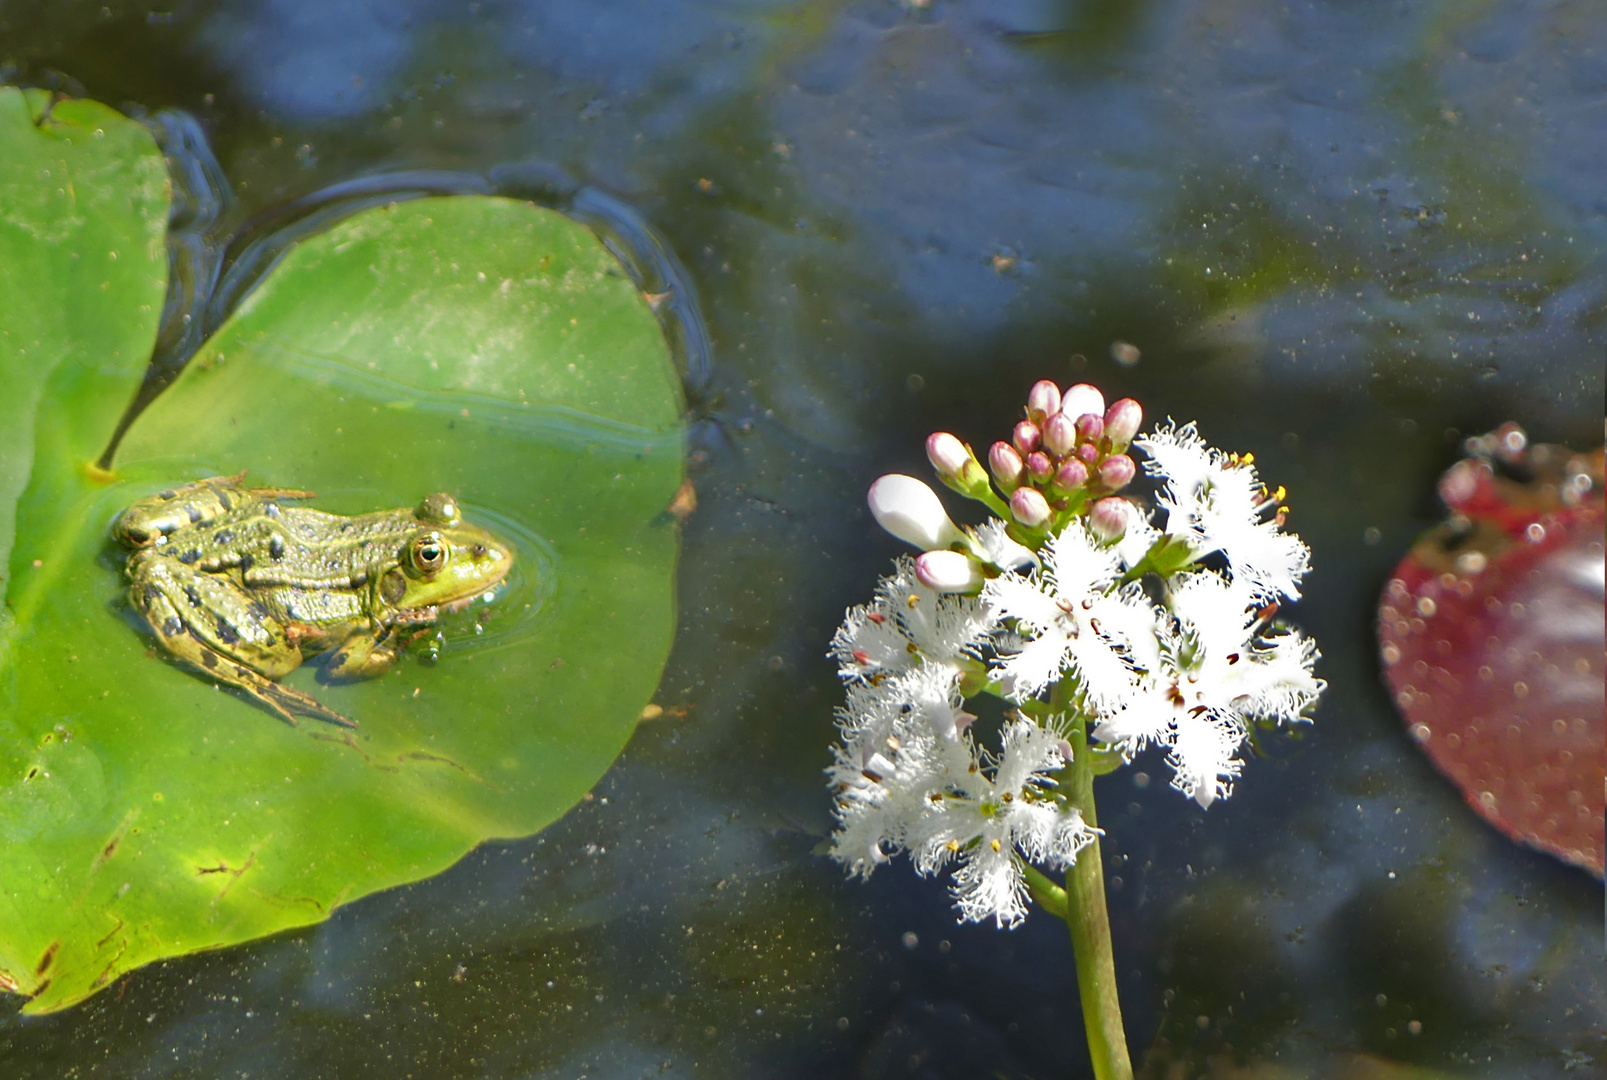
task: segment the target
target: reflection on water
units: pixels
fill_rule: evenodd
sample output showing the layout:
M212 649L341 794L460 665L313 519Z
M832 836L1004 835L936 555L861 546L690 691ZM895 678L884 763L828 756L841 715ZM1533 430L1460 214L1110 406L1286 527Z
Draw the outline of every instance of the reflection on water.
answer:
M200 29L200 38L219 61L237 72L243 90L278 111L306 121L326 121L362 115L384 100L410 56L416 20L428 20L441 4L425 0L398 3L387 0L363 0L333 4L310 4L294 0L269 0L265 3L230 3L221 6Z
M1323 642L1330 693L1306 739L1274 747L1231 801L1202 814L1154 783L1100 789L1119 974L1135 1057L1227 1067L1237 1057L1311 1074L1345 1051L1447 1070L1558 1078L1601 1068L1600 886L1490 833L1410 746L1379 683L1369 624L1378 591L1413 536L1439 517L1432 486L1465 435L1519 418L1537 438L1586 446L1600 439L1607 145L1599 125L1607 15L1589 2L1426 5L1186 3L536 3L334 5L278 0L152 15L146 6L8 10L7 51L26 75L59 68L104 100L183 110L208 134L233 194L217 224L244 282L277 256L255 238L347 198L385 200L478 186L563 207L624 247L689 359L699 511L686 524L679 641L650 722L589 801L540 837L482 850L441 878L353 905L316 930L138 973L117 990L45 1023L0 1022L0 1058L20 1076L201 1074L503 1076L636 1075L1075 1075L1083 1068L1064 936L1043 919L1011 934L955 926L941 890L902 874L851 888L812 850L829 821L820 779L840 691L823 653L832 628L895 552L861 507L874 474L926 469L913 447L939 427L976 441L1000 427L1035 378L1085 379L1200 423L1215 443L1255 452L1271 482L1286 484L1316 568L1294 618ZM1142 350L1130 369L1105 359L1118 338ZM707 323L669 313L697 302Z

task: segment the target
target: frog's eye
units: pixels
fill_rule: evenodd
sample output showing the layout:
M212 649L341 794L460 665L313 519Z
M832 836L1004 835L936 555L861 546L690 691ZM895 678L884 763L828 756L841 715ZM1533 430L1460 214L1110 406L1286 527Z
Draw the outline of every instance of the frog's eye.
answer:
M414 569L423 575L430 576L440 571L446 563L448 551L446 543L439 534L432 532L420 535L413 540L409 549L409 560Z
M415 514L421 521L451 525L458 521L461 515L454 499L445 493L435 493L424 497Z

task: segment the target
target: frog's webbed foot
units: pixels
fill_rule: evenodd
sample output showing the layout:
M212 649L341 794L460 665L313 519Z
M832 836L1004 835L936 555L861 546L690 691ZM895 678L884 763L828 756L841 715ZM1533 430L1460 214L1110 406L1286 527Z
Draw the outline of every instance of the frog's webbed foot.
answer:
M326 706L310 695L275 682L241 665L229 664L230 683L239 687L292 726L299 726L296 713L339 726L355 730L357 724Z

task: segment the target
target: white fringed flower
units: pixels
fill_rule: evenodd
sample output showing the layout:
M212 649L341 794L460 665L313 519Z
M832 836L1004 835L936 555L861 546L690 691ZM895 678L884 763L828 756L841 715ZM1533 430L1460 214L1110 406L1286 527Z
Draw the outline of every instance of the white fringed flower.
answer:
M996 518L992 518L974 530L971 536L973 551L985 562L1002 571L1023 571L1038 564L1038 557L1029 549L1008 536L1006 523Z
M1050 773L1065 766L1066 743L1057 733L1022 718L1005 725L1001 754L995 763L980 757L969 740L946 740L910 724L862 759L841 748L831 773L838 792L838 827L832 853L857 876L866 876L898 850L908 851L918 872L928 876L957 860L952 888L962 919L1013 927L1025 917L1027 894L1022 871L1024 859L1054 869L1066 868L1095 837L1078 812L1053 801Z
M1128 517L1127 530L1115 544L1114 549L1125 571L1130 570L1141 562L1162 534L1150 523L1145 512L1134 506Z
M974 765L972 748L967 740L941 738L924 725L905 716L896 718L880 733L874 723L854 730L844 726L844 744L834 749L834 764L827 772L836 795L837 830L833 837L832 855L855 876L866 877L895 853L907 849L910 829L937 806L952 784L969 776Z
M1074 521L1042 548L1042 568L1036 575L1004 574L988 583L981 597L995 618L1012 620L1023 641L1018 651L1001 657L992 671L1010 696L1018 700L1031 698L1068 672L1077 675L1085 699L1100 712L1114 708L1131 690L1135 678L1122 653L1124 636L1153 632L1154 617L1149 604L1136 584L1112 591L1123 570L1117 552L1098 544L1079 521Z
M1169 592L1170 619L1152 639L1132 638L1128 654L1140 673L1132 694L1098 724L1094 736L1132 753L1147 745L1166 746L1174 773L1173 786L1205 807L1228 793L1243 764L1237 757L1252 720L1296 722L1324 687L1311 673L1317 654L1314 644L1293 631L1268 637L1259 634L1258 602L1250 585L1204 571L1187 574Z
M832 641L831 654L838 660L841 677L849 684L846 708L839 710L839 723L851 743L863 730L873 743L893 732L895 720L916 719L938 737L953 741L974 718L964 710L959 686L965 674L984 670L975 655L994 622L979 598L941 594L921 583L915 575L913 559L900 557L894 574L881 581L876 598L869 604L850 609Z
M873 602L850 609L831 643L831 655L837 659L844 681L877 680L935 662L960 672L995 622L986 606L978 598L939 593L922 584L914 573L914 560L902 556L895 562L895 573L882 579Z
M978 767L909 831L907 841L917 871L932 875L954 858L960 862L953 876L953 892L963 920L977 922L991 919L1000 927L1016 926L1026 915L1027 892L1022 872L1023 860L1056 869L1067 867L1096 836L1077 811L1057 804L1046 793L1054 785L1048 774L1065 766L1066 743L1059 735L1028 720L1018 719L1005 725L1001 754L991 774Z
M1280 596L1299 598L1299 581L1309 569L1309 551L1296 535L1281 532L1277 501L1262 485L1249 458L1231 457L1204 444L1192 423L1177 428L1169 422L1133 442L1147 454L1146 472L1164 481L1164 492L1157 501L1167 514L1166 534L1187 540L1197 557L1220 551L1235 578L1249 581L1261 600Z

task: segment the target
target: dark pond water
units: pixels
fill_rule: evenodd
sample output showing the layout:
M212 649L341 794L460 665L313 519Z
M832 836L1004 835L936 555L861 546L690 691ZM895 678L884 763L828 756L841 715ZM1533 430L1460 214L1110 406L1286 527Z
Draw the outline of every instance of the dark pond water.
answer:
M1064 928L1042 917L1011 933L955 925L943 890L897 864L859 885L812 851L830 826L822 776L839 689L823 649L845 605L863 600L898 545L869 521L862 492L880 471L923 471L922 438L937 427L986 443L1007 425L1033 379L1088 380L1200 425L1215 444L1255 452L1267 476L1286 485L1317 568L1293 617L1320 640L1330 689L1312 729L1250 764L1235 796L1206 812L1125 770L1099 787L1121 991L1135 1057L1152 1054L1157 1076L1260 1067L1339 1076L1391 1062L1470 1076L1580 1076L1607 1070L1601 883L1497 837L1411 747L1380 683L1370 622L1377 593L1411 538L1438 517L1432 484L1465 436L1516 418L1538 439L1594 446L1602 437L1607 291L1607 8L1590 0L1363 4L1243 0L874 3L600 0L586 3L278 0L144 5L0 1L0 69L10 79L63 86L130 110L180 110L210 147L233 195L217 212L221 234L335 184L397 171L566 177L646 224L684 269L700 303L709 363L692 387L698 513L686 524L680 637L658 699L671 714L644 727L590 800L540 837L483 848L437 879L351 904L322 927L147 969L61 1016L0 1019L0 1072L9 1077L1053 1076L1087 1071ZM1136 366L1110 360L1115 341L1138 346Z

